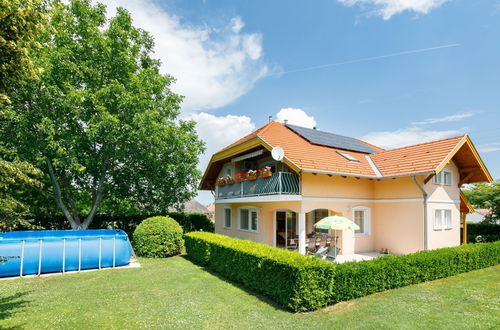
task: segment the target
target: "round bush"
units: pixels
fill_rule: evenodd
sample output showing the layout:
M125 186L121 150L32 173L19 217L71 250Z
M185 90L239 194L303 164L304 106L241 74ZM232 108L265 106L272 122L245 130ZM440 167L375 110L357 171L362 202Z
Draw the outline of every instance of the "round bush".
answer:
M179 254L182 250L184 245L183 234L183 229L175 220L169 217L158 216L145 219L138 225L134 232L132 244L137 255L144 257L167 257Z

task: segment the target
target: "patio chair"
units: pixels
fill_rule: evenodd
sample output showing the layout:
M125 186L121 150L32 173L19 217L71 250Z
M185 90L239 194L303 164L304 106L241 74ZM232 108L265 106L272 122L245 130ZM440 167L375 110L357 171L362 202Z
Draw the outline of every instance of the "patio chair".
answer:
M326 235L322 235L321 239L319 243L319 248L317 249L320 249L327 246L327 237Z
M309 239L307 246L307 252L314 253L316 252L316 239L314 238L310 238L312 239Z
M326 255L326 260L329 261L334 261L336 258L340 253L341 249L336 247L332 247Z
M321 259L325 259L327 255L328 251L328 249L325 245L324 247L320 247L314 254L314 256Z

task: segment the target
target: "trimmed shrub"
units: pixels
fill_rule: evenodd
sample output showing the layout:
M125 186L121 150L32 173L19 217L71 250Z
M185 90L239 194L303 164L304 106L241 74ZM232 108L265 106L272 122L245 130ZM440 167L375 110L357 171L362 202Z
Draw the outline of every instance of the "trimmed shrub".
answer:
M296 311L304 311L313 310L325 306L331 301L334 282L334 265L318 259L303 256L297 253L279 249L253 242L205 232L193 232L185 235L187 253L191 260L229 279L268 297L284 307Z
M419 252L407 255L395 256L390 255L366 261L345 263L337 265L333 303L360 297L374 293L404 286L451 276L461 273L492 266L500 263L500 242L473 244Z
M446 277L461 273L496 265L500 262L500 241L491 243L480 243L420 252L407 255L396 256L390 255L366 261L345 263L336 265L314 258L252 242L209 233L192 232L185 235L187 253L191 260L216 272L233 281L267 296L279 304L294 311L308 311L341 301L360 297L378 292Z
M500 240L500 224L473 223L467 223L467 239L468 243L485 242L492 242Z
M140 223L135 230L134 233L132 244L137 255L145 257L167 257L179 254L182 251L184 244L182 227L173 219L169 217L156 216L146 219Z

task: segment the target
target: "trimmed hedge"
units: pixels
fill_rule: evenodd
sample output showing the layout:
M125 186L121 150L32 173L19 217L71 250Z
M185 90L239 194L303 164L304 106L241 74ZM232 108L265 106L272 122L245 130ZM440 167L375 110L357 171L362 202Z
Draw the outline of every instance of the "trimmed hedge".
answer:
M183 233L182 227L173 219L169 217L156 216L146 219L138 225L133 234L134 238L132 244L137 255L144 257L161 258L172 256L181 253L184 246Z
M390 255L366 261L337 264L335 279L335 286L332 303L364 296L378 292L446 277L466 272L496 265L500 263L500 242L472 244L419 252L401 256Z
M327 305L331 300L331 293L333 289L335 265L320 260L303 256L297 253L279 249L253 242L228 237L221 235L203 232L193 232L185 235L185 243L188 256L191 260L229 279L266 296L270 298L279 304L294 311L306 311L316 309Z
M477 236L481 236L481 242L492 242L500 240L500 224L473 223L467 223L467 239L468 243L475 243L478 241Z
M145 219L150 217L157 216L157 214L149 215L117 215L97 214L90 226L89 229L123 229L130 237L132 240L133 233L137 226ZM183 227L184 233L201 230L208 232L214 232L214 223L205 214L199 213L191 213L170 212L161 215L169 216L174 219ZM33 224L47 230L59 230L72 229L64 216L38 216L34 218ZM18 230L30 230L26 228L21 228Z
M500 242L473 244L427 251L423 251L407 255L396 256L390 255L366 261L335 264L314 258L252 242L216 234L193 232L185 235L186 250L190 259L229 279L267 296L282 306L295 311L308 311L341 301L360 297L386 290L437 279L500 264Z

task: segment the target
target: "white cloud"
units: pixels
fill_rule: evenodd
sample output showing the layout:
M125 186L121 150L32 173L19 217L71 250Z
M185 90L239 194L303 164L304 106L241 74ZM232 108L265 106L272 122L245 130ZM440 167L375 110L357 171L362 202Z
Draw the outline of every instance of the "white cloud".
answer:
M241 29L245 26L245 24L241 18L241 17L238 16L231 19L231 28L234 33L239 33Z
M171 89L180 94L186 96L182 106L182 110L191 111L212 109L229 104L247 92L253 86L256 81L265 76L268 71L268 67L262 59L262 35L258 33L241 33L244 23L240 17L234 17L224 27L195 26L182 22L181 18L167 12L150 0L97 0L108 6L108 16L114 16L117 7L123 7L129 11L133 19L133 24L151 33L155 40L155 56L162 61L162 73L168 73L174 76L177 80Z
M442 139L463 134L464 129L456 130L428 130L418 127L408 127L410 128L405 128L394 131L387 131L373 132L366 135L361 139L380 147L390 149L395 148Z
M466 113L464 113L451 115L443 117L426 119L422 121L411 123L414 125L423 125L439 123L446 122L451 122L458 121L463 119L468 118L474 115L474 113L470 112Z
M500 143L494 142L496 143L491 143L480 145L478 148L479 151L483 153L487 153L491 152L500 151Z
M431 10L440 6L450 0L336 0L344 5L351 6L357 5L363 7L374 7L373 13L381 16L386 20L390 19L394 15L398 14L405 11L411 11L422 14L427 14Z
M313 116L307 115L305 111L301 109L293 108L282 108L276 115L277 121L284 122L286 119L289 124L291 124L309 128L313 128L317 125L316 121Z

